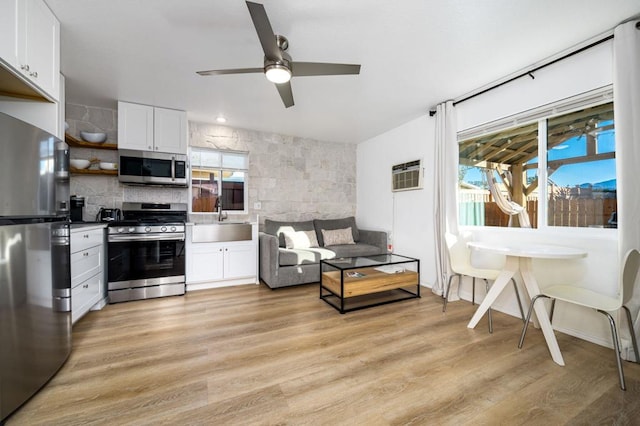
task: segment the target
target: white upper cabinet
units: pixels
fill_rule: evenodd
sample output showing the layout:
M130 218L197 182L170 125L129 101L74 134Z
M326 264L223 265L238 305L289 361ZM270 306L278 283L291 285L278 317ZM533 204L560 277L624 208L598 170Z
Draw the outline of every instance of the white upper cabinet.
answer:
M154 150L154 114L153 107L125 102L118 102L118 148L150 151Z
M24 0L19 2L18 15L19 22L18 43L20 71L35 84L57 101L59 99L60 49L60 24L43 0Z
M180 111L119 101L118 106L118 148L123 149L129 149L183 154L187 153L187 117L185 111Z
M154 108L154 132L155 150L162 152L181 153L186 155L187 149L187 123L186 112L175 110L159 108Z
M0 55L5 67L47 97L56 101L60 99L60 24L43 0L0 0ZM10 88L6 93L13 93Z
M11 67L19 69L18 56L18 0L0 0L0 58Z

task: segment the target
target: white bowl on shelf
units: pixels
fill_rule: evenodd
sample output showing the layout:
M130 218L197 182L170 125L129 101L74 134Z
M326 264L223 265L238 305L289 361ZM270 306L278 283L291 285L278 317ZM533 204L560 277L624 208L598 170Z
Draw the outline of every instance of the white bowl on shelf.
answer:
M117 170L117 163L107 162L100 162L99 165L100 169L105 170Z
M83 159L70 159L69 162L70 162L70 166L77 169L84 169L88 168L91 164L89 160Z
M95 143L102 143L106 141L107 137L106 133L96 132L98 133L91 132L87 132L81 131L80 134L81 138L85 141Z

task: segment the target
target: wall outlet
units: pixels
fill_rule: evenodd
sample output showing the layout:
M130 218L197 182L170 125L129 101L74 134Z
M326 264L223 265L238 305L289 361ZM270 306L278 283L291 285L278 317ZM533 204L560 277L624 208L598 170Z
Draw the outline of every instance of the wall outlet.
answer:
M261 202L254 202L254 210L260 210L261 208Z

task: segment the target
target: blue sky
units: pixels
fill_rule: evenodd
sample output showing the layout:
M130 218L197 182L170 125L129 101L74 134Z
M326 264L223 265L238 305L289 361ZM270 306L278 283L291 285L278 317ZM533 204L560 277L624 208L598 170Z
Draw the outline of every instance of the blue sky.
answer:
M616 178L615 159L593 162L561 166L551 177L552 181L561 186L573 186L577 184L588 183L596 183L611 180ZM559 159L570 158L586 154L586 136L570 138L562 144L549 151L548 156L548 161ZM597 137L597 153L615 152L615 131L612 129L601 132ZM600 125L606 125L611 124L611 122L604 122Z

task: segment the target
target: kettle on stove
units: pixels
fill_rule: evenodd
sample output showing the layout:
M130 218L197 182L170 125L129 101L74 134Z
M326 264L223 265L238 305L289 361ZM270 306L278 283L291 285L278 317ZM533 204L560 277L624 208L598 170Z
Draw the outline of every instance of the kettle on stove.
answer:
M100 208L96 216L96 221L103 222L118 221L122 219L122 214L120 209L114 208Z

